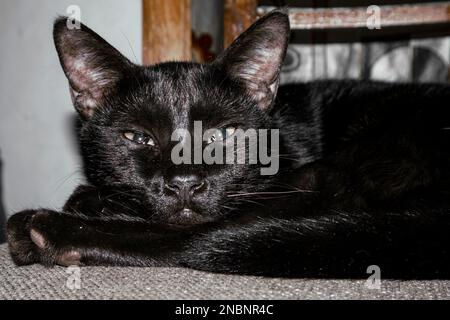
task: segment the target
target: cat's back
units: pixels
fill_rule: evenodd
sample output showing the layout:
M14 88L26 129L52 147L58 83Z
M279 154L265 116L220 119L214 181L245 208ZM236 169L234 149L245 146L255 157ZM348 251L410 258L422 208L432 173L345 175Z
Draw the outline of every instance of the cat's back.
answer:
M289 140L289 151L298 155L300 165L318 161L330 169L327 173L335 185L345 185L348 180L366 195L377 200L395 198L407 192L421 188L439 185L449 191L450 164L450 84L398 84L364 81L318 81L309 83L287 85L280 88L278 104L279 110L278 122L288 124L280 126ZM346 177L343 181L333 180L334 176ZM308 155L307 161L302 161L304 154Z
M371 106L377 106L381 109L388 108L393 111L400 110L404 108L417 108L429 106L432 101L434 106L445 106L449 104L450 94L450 83L393 83L377 81L341 80L320 80L311 82L286 84L279 87L277 103L297 109L306 107L304 105L313 105L327 109L332 108L338 104L341 105L345 104L349 108L353 109L358 108L362 110L369 108Z
M370 81L342 80L325 80L311 82L285 85L280 87L276 108L280 108L282 114L287 114L290 119L295 118L297 122L315 121L325 134L335 138L380 129L396 132L406 128L423 131L450 128L450 84L444 83L393 83Z

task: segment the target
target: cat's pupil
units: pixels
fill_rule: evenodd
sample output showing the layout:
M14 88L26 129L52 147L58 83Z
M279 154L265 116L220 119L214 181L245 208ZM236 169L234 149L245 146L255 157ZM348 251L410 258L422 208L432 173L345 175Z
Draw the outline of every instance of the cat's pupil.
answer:
M148 141L149 140L148 136L144 135L143 133L137 132L134 134L134 138L133 140L138 143L146 144Z
M137 131L128 131L123 134L124 137L129 140L135 143L139 144L143 144L152 145L154 144L152 140L147 134Z

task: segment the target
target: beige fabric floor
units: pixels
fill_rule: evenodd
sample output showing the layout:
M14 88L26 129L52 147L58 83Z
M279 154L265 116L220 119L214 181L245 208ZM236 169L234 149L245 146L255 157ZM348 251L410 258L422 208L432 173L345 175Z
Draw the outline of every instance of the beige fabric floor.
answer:
M380 289L368 289L364 280L325 280L268 278L215 274L176 268L132 268L84 267L79 269L79 279L76 271L61 267L47 268L37 265L22 267L15 267L9 257L6 245L0 245L0 299L450 299L450 281L382 281Z

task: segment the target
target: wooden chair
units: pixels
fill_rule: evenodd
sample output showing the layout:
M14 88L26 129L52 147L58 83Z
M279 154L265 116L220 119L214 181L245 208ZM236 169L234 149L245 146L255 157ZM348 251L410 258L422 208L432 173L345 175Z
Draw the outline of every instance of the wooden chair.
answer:
M288 1L266 0L224 0L224 47L228 46L239 34L247 28L260 16L278 6L289 5L289 14L293 31L292 38L297 43L326 43L331 42L382 41L396 39L416 37L434 37L450 34L450 1L438 1L378 0L374 1L364 0L357 1L343 0L298 0ZM191 60L193 48L191 26L191 0L143 0L143 64L150 64L172 60ZM368 19L374 19L379 15L379 25L374 24L374 28L368 28ZM379 7L370 7L375 2Z

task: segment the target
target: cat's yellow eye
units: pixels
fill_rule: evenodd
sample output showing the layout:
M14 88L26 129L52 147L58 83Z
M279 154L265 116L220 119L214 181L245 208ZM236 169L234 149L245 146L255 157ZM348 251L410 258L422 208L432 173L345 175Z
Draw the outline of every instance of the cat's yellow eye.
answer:
M224 141L230 137L235 133L236 129L235 127L228 127L226 128L222 128L216 129L214 133L210 135L207 141L208 145L210 143Z
M140 144L152 146L156 145L155 144L154 140L148 135L142 132L136 131L128 131L123 133L123 136L127 139L135 143Z

